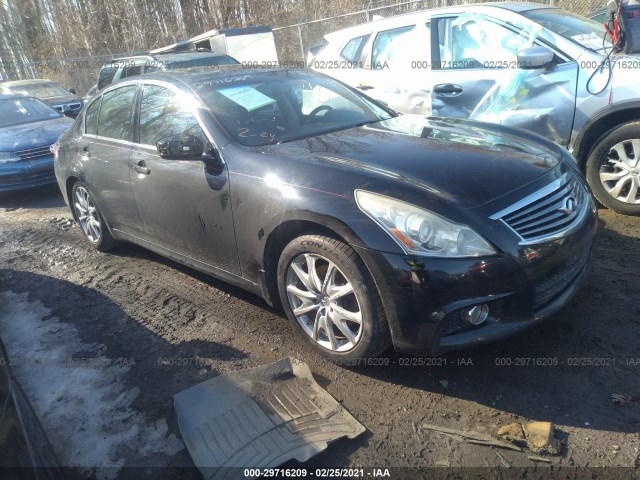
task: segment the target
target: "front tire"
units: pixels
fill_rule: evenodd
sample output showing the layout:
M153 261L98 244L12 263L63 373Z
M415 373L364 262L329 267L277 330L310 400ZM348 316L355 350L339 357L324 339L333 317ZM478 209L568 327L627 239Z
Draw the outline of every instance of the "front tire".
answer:
M293 240L284 249L279 260L277 276L280 298L288 318L310 345L334 363L355 365L356 360L377 356L390 346L390 335L383 307L376 287L363 261L351 247L333 238L319 235L304 235Z
M118 245L112 236L103 217L99 211L92 196L87 187L84 183L79 181L74 184L72 191L72 198L74 214L80 226L85 238L93 248L99 251L107 251Z
M586 177L596 197L600 203L610 209L622 214L640 216L640 122L630 122L613 129L599 140L587 159L586 170Z

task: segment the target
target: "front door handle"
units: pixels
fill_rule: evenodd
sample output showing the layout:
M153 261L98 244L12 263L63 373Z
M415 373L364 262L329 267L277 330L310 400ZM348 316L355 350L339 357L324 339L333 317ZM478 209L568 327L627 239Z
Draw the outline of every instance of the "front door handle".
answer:
M460 85L454 84L450 84L438 84L433 87L433 92L439 95L448 96L455 96L459 95L463 93L463 89Z
M137 172L141 174L148 175L150 172L149 168L146 167L146 163L142 160L132 165L132 169Z
M375 87L368 85L362 85L362 84L355 87L363 91L365 91L373 89Z

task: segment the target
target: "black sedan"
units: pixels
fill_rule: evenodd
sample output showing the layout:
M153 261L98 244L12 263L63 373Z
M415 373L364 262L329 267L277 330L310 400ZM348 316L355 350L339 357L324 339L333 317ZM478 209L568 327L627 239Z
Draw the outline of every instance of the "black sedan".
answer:
M19 94L33 96L39 99L46 104L57 111L69 117L74 118L79 114L84 104L83 100L77 96L75 90L68 90L53 81L46 79L35 79L33 80L24 80L5 82L0 85L0 92L4 94Z
M132 242L256 293L272 305L281 304L292 323L307 341L334 362L350 362L377 355L392 344L399 351L426 355L497 339L534 326L566 305L585 278L597 222L595 203L571 156L563 148L525 131L472 122L396 114L366 96L325 75L293 70L252 70L232 69L146 75L108 87L91 101L70 132L60 137L56 168L59 186L91 246L104 251L122 241Z
M55 144L59 136L73 124L73 120L63 116L35 98L19 95L0 95L0 192L10 191L55 183L53 164L54 150Z

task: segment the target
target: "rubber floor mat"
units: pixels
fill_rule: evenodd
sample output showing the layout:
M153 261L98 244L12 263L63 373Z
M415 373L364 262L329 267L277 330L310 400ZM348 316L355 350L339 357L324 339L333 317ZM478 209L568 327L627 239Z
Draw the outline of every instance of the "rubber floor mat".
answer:
M195 464L206 479L256 478L245 474L245 468L272 468L294 458L302 463L327 448L327 444L342 437L354 438L364 432L365 428L328 393L315 382L307 365L293 358L285 358L271 364L218 376L174 395L180 431Z

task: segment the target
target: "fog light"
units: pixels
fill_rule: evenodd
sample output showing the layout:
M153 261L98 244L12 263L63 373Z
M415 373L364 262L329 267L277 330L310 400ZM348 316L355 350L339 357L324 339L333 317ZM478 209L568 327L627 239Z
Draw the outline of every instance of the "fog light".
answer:
M487 304L483 304L465 308L461 312L461 318L466 321L473 325L479 325L483 323L487 318L489 313L489 308Z

